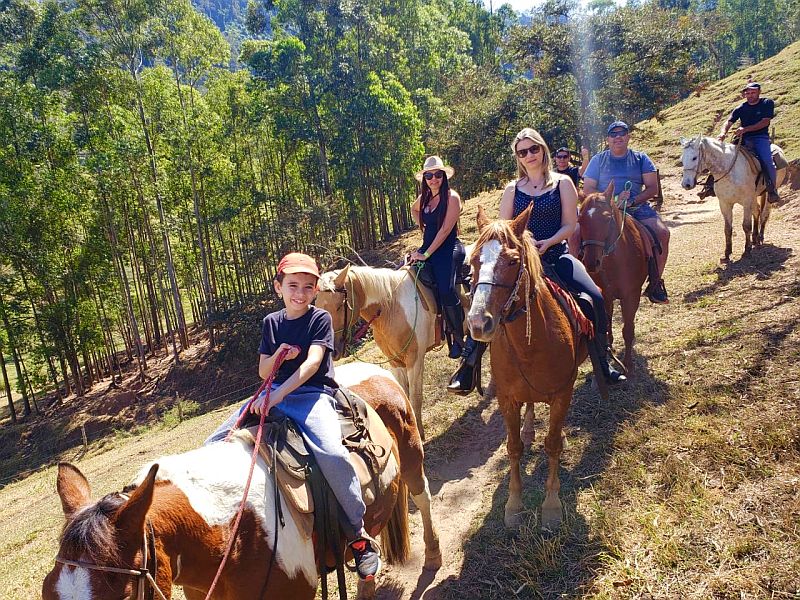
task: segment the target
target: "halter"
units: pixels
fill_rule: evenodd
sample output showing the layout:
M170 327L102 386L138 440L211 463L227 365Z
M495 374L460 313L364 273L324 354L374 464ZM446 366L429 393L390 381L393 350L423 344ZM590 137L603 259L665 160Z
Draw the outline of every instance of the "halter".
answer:
M83 561L70 560L57 556L55 562L65 565L91 570L121 574L138 578L137 593L137 600L153 600L156 593L163 600L168 600L158 587L154 577L157 573L157 562L155 546L155 537L152 523L148 519L146 531L143 535L142 554L142 566L137 569L130 569L96 564ZM152 548L153 565L152 576L147 566L149 553L148 549Z
M623 211L622 225L619 228L619 234L613 242L609 243L609 239L612 237L614 229L611 224L617 225L616 220L612 211L607 235L605 241L596 240L590 239L581 241L580 247L581 255L583 250L586 246L598 246L603 247L603 253L601 258L604 258L611 254L615 251L617 244L622 237L625 228L627 209L627 203L626 201ZM615 202L616 197L610 201Z
M496 287L512 290L500 313L500 325L514 321L523 313L527 313L526 335L529 345L531 334L530 313L529 308L531 296L530 289L530 277L527 270L527 257L521 255L520 262L520 266L515 283L512 285L500 283L493 281L478 281L474 283L471 289L471 294L473 298L478 285L487 285L491 287ZM519 300L519 290L523 274L525 275L527 292L525 306L519 308L509 315L506 314L517 300Z
M698 147L697 164L693 169L684 167L684 172L688 171L690 172L694 171L694 181L696 186L698 173L700 172L700 167L702 163L704 138L700 135L698 138L699 142ZM734 145L735 147L735 153L730 165L723 175L718 178L714 178L715 183L720 181L724 178L729 175L736 163L738 156L741 143L741 138L739 138Z

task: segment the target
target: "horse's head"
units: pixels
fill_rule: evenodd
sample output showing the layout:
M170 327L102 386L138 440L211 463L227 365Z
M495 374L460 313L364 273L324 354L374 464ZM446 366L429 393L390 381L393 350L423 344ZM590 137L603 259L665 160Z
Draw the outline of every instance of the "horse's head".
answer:
M45 578L42 589L42 600L64 600L78 598L85 600L116 600L136 597L138 586L146 586L146 578L133 573L116 572L141 569L143 554L146 516L151 504L158 465L153 465L144 481L128 496L117 493L109 494L92 504L90 497L91 491L88 481L77 468L67 463L61 463L58 470L57 487L66 520L55 565Z
M701 165L702 159L702 136L692 139L681 138L680 142L683 149L681 161L683 169L682 187L687 190L691 190L696 186L699 173L702 171Z
M527 225L532 205L512 221L498 220L490 223L483 208L479 206L477 219L480 236L471 255L472 283L473 290L472 301L467 320L472 337L477 340L488 342L492 340L499 325L517 299L522 299L528 291L533 292L541 278L542 269L538 254L532 242L532 236L527 230Z
M619 228L622 223L622 216L619 209L613 201L614 185L613 179L603 193L597 192L589 194L582 204L578 219L580 227L581 243L581 260L590 273L597 273L602 267L602 260L613 251L616 237L619 233Z
M331 313L334 331L334 359L338 359L345 355L347 344L353 334L352 330L359 318L358 309L354 307L354 291L348 277L350 266L348 265L339 271L324 272L321 276L319 282L319 291L314 305Z

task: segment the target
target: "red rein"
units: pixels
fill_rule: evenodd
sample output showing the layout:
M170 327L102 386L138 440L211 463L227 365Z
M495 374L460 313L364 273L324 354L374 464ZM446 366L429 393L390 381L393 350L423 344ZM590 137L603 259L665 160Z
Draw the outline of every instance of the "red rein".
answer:
M207 594L205 600L210 599L221 575L236 538L249 491L261 441L264 423L267 412L272 383L289 350L285 349L279 352L275 360L271 374L261 385L242 411L233 428L225 439L226 442L235 430L239 428L246 418L252 404L262 391L266 390L266 394L252 454L249 472L240 506L236 516L225 553Z

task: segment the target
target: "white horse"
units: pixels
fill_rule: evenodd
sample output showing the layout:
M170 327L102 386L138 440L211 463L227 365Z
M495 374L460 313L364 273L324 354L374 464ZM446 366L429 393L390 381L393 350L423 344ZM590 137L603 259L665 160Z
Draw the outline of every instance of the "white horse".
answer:
M683 174L682 187L688 191L696 186L699 174L707 170L714 178L714 188L725 223L725 251L720 263L729 263L732 249L732 219L733 205L737 203L743 205L743 219L742 226L745 237L745 247L743 256L748 256L754 243L757 247L763 243L765 226L770 214L770 205L766 200L766 190L763 180L756 185L756 177L760 169L757 159L735 145L719 141L715 138L702 136L692 139L681 138ZM777 171L776 189L786 178L786 168ZM782 158L784 153L773 144L773 152L776 148Z

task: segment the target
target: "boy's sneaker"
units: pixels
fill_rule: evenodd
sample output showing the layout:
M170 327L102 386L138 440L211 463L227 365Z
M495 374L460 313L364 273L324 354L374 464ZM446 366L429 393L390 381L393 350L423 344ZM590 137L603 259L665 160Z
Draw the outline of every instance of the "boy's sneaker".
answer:
M373 579L381 569L382 563L379 552L371 539L361 537L349 544L355 561L356 571L361 579L368 581Z

